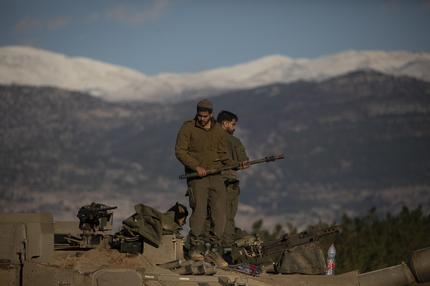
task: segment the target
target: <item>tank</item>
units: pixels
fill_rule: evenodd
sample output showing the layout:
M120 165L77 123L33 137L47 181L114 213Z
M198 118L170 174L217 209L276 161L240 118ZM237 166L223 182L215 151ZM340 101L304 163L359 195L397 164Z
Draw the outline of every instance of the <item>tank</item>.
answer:
M55 221L51 213L0 213L0 285L5 286L155 286L185 286L189 285L208 286L246 286L293 285L312 286L316 285L329 286L357 286L430 285L430 248L418 250L411 254L410 262L366 273L350 272L338 275L290 275L275 274L266 269L259 273L245 273L232 269L219 269L213 265L205 262L194 262L184 259L184 238L175 234L162 234L158 247L142 241L121 241L124 243L115 243L111 225L112 221L111 208L103 205L95 205L94 208L99 215L94 217L92 212L82 211L78 221L67 222Z

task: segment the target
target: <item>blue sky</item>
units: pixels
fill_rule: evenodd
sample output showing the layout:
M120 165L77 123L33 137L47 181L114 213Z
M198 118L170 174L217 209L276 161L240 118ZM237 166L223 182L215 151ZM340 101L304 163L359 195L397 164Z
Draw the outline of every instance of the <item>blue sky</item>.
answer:
M193 72L242 63L272 54L281 54L296 58L300 57L313 58L348 50L378 50L393 51L402 50L422 52L430 52L430 0L283 0L215 0L143 0L139 1L83 0L68 1L64 0L0 0L0 46L13 45L29 45L74 56L82 56L136 69L147 74L156 74L164 72Z

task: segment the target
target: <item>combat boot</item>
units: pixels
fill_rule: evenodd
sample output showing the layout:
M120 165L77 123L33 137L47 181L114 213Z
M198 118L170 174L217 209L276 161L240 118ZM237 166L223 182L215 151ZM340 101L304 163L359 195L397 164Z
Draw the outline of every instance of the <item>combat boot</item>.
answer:
M204 260L204 256L203 253L205 253L205 248L204 243L200 241L191 246L191 248L189 254L189 258L194 261L202 261Z
M205 258L204 256L205 261L213 264L220 268L226 268L228 267L228 263L227 263L219 252L213 249L206 253Z
M196 249L194 249L190 251L190 255L189 255L191 260L196 261L203 261L205 257L204 256L201 252Z

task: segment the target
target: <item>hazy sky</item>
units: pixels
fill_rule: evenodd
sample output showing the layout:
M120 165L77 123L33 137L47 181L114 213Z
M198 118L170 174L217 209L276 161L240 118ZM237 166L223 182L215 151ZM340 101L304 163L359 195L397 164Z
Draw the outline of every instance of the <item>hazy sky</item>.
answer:
M150 0L146 1L76 0L72 1L60 0L0 0L0 45L30 45L74 56L82 56L133 68L148 74L155 74L163 72L192 72L242 63L272 54L281 54L296 58L301 57L313 58L346 50L387 50L430 51L430 0L294 0L258 0Z

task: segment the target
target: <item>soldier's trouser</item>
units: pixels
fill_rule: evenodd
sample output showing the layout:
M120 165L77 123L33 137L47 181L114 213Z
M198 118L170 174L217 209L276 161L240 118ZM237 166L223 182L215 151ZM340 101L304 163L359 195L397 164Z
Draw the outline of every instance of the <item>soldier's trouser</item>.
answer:
M225 247L230 247L234 241L235 229L236 228L235 223L235 217L238 209L239 197L240 191L239 182L234 183L226 183L226 223L224 231L222 245Z
M219 175L212 175L206 177L195 179L188 182L188 193L190 206L192 210L189 222L190 224L190 245L192 248L205 242L209 242L213 244L221 244L222 237L224 232L226 216L225 212L226 204L226 192L223 178ZM205 222L208 216L208 209L209 211L209 217L211 222L212 230L210 234L206 233L208 230L205 226ZM211 241L207 241L210 236Z

